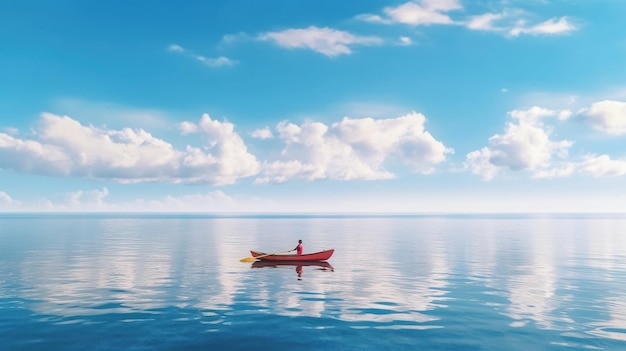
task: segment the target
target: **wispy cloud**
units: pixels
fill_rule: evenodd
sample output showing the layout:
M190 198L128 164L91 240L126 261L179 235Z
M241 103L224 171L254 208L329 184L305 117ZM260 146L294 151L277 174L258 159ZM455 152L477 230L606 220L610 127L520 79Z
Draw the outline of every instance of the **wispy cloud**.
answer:
M351 54L353 45L378 45L382 44L383 40L377 37L367 36L360 36L354 35L348 32L325 27L321 28L315 26L311 26L303 29L289 29L282 31L265 33L258 36L258 39L264 41L271 41L280 46L291 49L309 49L320 53L329 57Z
M171 44L168 48L168 51L172 52L183 53L185 52L185 48L184 50L181 46L175 44Z
M122 125L126 127L139 127L163 130L171 127L170 118L168 112L153 108L139 108L115 103L96 101L91 101L74 98L62 98L53 101L53 109L63 111L66 115L83 116L87 116L90 123L112 126Z
M412 44L412 39L409 37L405 36L401 36L398 41L399 45L404 46L408 46Z
M219 44L218 43L219 46L235 44L235 43L249 41L254 40L254 37L244 32L238 32L240 33L231 34L227 34L223 36Z
M106 187L99 189L78 190L59 194L51 198L44 198L33 201L26 202L14 200L7 194L0 190L0 211L12 212L17 211L70 212L173 212L207 212L216 213L258 210L260 208L271 209L273 205L270 200L265 200L253 198L235 198L219 190L207 192L182 195L168 195L153 199L138 198L131 201L113 202L110 198L111 191Z
M561 35L569 33L577 29L575 25L569 21L567 17L562 17L558 19L553 18L541 23L529 26L523 21L513 28L509 30L509 34L513 36L518 36L522 34L533 35L535 36L540 35Z
M522 35L539 36L555 36L568 34L578 29L578 26L571 22L568 17L552 18L542 22L533 24L528 18L528 12L517 9L507 9L497 13L488 13L472 16L465 21L465 25L468 29L478 31L485 31L497 33L511 37L517 37Z
M356 16L357 19L372 23L378 23L390 25L399 24L415 27L419 26L440 25L453 25L467 28L471 30L492 32L512 37L523 35L537 36L542 35L561 35L569 33L579 28L568 17L552 18L539 23L528 21L529 14L525 10L505 8L498 12L489 12L467 16L460 1L454 0L439 1L435 0L423 0L421 1L410 1L395 7L387 7L382 10L382 14L363 14ZM453 19L452 14L457 15Z
M500 28L496 27L495 23L505 17L505 14L489 13L473 16L466 22L466 27L472 30L489 31L494 31L501 30Z
M171 44L167 49L168 52L179 53L195 59L196 60L210 67L214 68L225 67L229 67L235 65L237 61L235 61L223 56L212 58L196 54L191 51L184 48L179 45L175 44Z

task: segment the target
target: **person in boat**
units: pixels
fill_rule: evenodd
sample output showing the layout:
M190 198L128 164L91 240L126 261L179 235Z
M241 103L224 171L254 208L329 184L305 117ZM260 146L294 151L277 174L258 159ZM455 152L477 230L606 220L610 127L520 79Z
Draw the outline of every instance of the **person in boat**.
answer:
M303 253L303 247L302 240L299 240L298 243L298 245L292 250L289 251L296 251L297 254L300 255Z

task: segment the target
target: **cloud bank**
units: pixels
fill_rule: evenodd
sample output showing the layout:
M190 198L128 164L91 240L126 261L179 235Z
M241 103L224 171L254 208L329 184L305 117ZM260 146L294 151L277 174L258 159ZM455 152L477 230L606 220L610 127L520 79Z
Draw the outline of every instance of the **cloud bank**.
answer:
M50 176L86 178L125 183L155 182L224 185L233 184L243 178L257 176L255 183L280 183L293 179L310 181L330 179L335 180L377 180L394 178L395 174L385 166L404 166L417 173L427 174L435 171L435 166L443 162L452 151L425 130L426 118L421 114L413 112L397 118L379 119L368 118L352 119L347 117L329 126L321 122L308 121L298 125L286 121L276 124L277 139L284 144L280 159L260 162L248 149L243 139L235 130L235 125L227 121L216 121L206 114L197 122L183 121L177 125L182 136L200 135L205 144L200 146L187 145L184 149L177 149L170 143L142 129L124 128L120 130L84 125L71 117L42 113L39 125L30 138L21 138L0 132L0 168L26 173ZM251 137L262 140L274 138L274 134L268 127L252 131Z
M92 126L85 126L70 117L44 113L41 117L41 122L34 136L36 140L27 140L0 133L0 166L5 169L10 169L20 172L54 176L67 176L91 178L126 183L151 182L196 183L205 183L217 185L233 184L240 178L253 175L258 172L259 164L255 157L248 152L241 138L234 131L234 126L227 122L214 121L207 115L203 116L196 130L205 134L209 144L203 148L187 146L185 150L177 150L169 143L153 136L145 130L125 128L120 130L103 129Z
M405 170L420 174L430 174L447 161L454 150L425 130L426 117L421 114L413 112L394 118L344 118L338 122L328 124L310 120L297 124L287 121L280 122L272 129L266 127L255 129L248 136L257 140L259 151L267 150L261 145L272 138L271 145L282 148L269 153L274 159L260 159L249 151L245 141L235 130L235 125L227 121L218 121L205 114L197 122L183 121L177 125L182 138L193 136L200 145L188 144L179 148L141 128L113 129L82 124L71 117L42 113L38 125L29 136L12 127L4 127L0 135L0 169L47 176L87 178L122 183L154 182L220 185L234 184L245 178L251 178L255 184L282 183L293 180L315 181L324 180L382 180L395 178L398 171ZM553 110L535 106L528 110L511 110L503 132L489 137L486 146L465 154L463 169L490 181L503 172L527 172L533 178L567 177L576 174L597 177L612 177L626 175L626 159L589 151L570 157L573 140L555 138L555 128L563 123L583 122L612 138L626 134L626 103L614 100L602 100L573 113L568 110ZM0 198L4 203L11 200L5 192Z

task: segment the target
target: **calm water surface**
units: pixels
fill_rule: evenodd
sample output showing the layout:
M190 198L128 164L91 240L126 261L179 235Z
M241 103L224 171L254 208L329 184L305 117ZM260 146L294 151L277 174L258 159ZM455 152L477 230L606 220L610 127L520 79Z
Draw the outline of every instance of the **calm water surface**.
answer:
M0 349L10 350L380 350L626 350L626 217L617 215L505 216L288 217L215 217L184 215L4 215L0 216ZM267 252L291 250L301 238L307 252L335 247L336 252L327 265L258 267L242 261L252 248Z

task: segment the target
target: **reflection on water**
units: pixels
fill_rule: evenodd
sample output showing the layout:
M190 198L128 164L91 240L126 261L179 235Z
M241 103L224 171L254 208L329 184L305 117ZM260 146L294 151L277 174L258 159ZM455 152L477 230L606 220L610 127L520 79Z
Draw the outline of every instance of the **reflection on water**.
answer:
M329 272L333 272L334 268L326 261L322 261L318 262L314 261L307 262L309 261L282 261L278 262L274 261L256 261L251 264L251 268L290 268L295 270L298 280L302 280L302 278L304 271L304 267L310 267L322 271Z
M289 329L344 330L337 335L354 335L351 345L371 343L358 330L417 332L421 343L479 346L483 349L498 349L504 342L519 345L519 349L559 347L612 349L626 344L626 219L618 217L393 217L363 218L337 217L209 218L189 216L152 217L44 216L33 218L0 216L0 335L3 339L32 326L80 326L86 335L102 332L92 325L107 325L107 332L122 333L123 325L132 324L149 333L160 332L152 338L167 338L187 330L190 339L199 337L197 333L256 335L245 326L280 323L280 318L290 318ZM238 262L251 248L271 252L281 251L296 238L301 238L312 251L333 246L336 254L327 262ZM43 328L39 335L12 338L14 349L27 348L27 343L50 338ZM418 342L392 335L406 346L415 347ZM265 334L281 337L279 332L266 329ZM133 333L126 342L139 342ZM315 343L315 333L308 336Z

